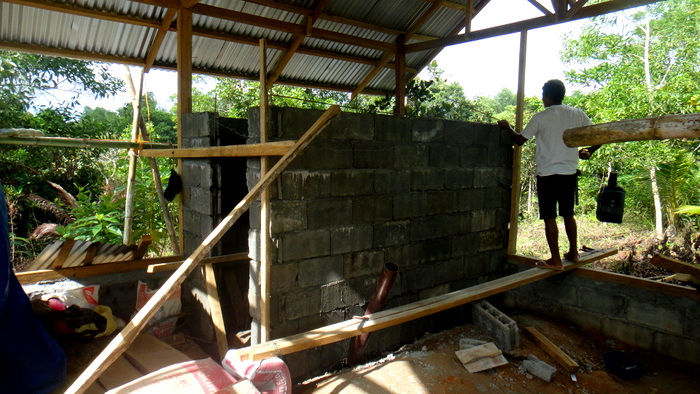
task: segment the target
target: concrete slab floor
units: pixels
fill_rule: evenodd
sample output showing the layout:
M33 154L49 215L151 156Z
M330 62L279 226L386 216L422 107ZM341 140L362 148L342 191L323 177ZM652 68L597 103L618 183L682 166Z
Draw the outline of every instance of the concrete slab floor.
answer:
M313 379L296 386L294 392L298 394L353 393L387 394L392 393L580 393L695 393L700 385L700 366L686 363L652 352L631 348L621 343L579 329L568 324L529 314L510 314L519 326L532 326L536 328L582 366L575 375L577 381L573 381L568 373L527 336L521 335L520 345L509 355L505 355L510 364L490 370L472 374L467 371L455 356L461 338L492 340L477 327L470 324L435 334L429 334L380 360ZM640 379L628 381L619 378L606 369L602 354L614 350L622 350L646 366L646 371ZM522 361L531 353L558 369L550 383L524 372L521 366Z

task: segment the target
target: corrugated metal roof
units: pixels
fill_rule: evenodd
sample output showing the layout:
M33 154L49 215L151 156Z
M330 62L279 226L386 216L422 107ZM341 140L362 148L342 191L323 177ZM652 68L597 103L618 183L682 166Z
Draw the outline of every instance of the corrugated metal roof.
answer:
M260 38L266 38L269 50L267 69L273 74L283 54L301 37L301 44L281 72L277 82L352 91L374 70L388 52L393 59L380 70L367 86L369 92L386 93L394 90L393 62L397 39L407 32L415 32L406 41L415 50L406 54L406 65L409 76L413 76L432 60L441 47L431 44L429 50L424 50L421 41L438 38L443 46L464 25L466 0L284 0L203 0L191 7L193 36L192 67L195 72L245 78L257 78L260 69L258 43ZM22 50L103 61L145 65L150 52L157 51L152 67L173 69L177 62L177 19L170 25L161 45L155 48L154 43L168 10L178 11L181 0L0 0L0 48ZM473 0L474 9L482 9L491 0ZM558 23L548 16L536 23ZM307 21L313 14L317 16L309 30ZM628 0L629 3L652 2L657 0ZM314 9L323 3L326 7L314 14Z

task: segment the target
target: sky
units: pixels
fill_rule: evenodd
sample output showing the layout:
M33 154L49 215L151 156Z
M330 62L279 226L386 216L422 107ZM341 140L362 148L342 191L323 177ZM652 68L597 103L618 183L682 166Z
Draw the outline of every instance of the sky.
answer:
M478 96L494 96L505 87L517 93L519 45L520 34L516 33L447 47L436 57L438 68L444 70L442 77L449 82L457 82L464 88L466 97L471 98ZM549 79L556 78L564 80L563 67L559 57L564 35L581 29L586 21L585 20L565 23L549 27L528 31L525 89L526 96L540 97L542 84ZM472 30L478 30L500 24L538 17L543 14L526 0L493 0L473 19ZM169 109L174 103L168 99L176 93L177 81L175 72L154 69L145 75L144 90L154 92L159 106ZM131 100L125 92L117 96L99 101L83 95L80 101L83 106L100 107L110 110L115 110ZM123 65L113 65L114 76L122 77L125 73ZM424 71L418 76L424 79L429 78ZM194 85L203 90L207 88L203 85ZM540 3L549 5L548 0ZM137 71L132 71L137 76Z

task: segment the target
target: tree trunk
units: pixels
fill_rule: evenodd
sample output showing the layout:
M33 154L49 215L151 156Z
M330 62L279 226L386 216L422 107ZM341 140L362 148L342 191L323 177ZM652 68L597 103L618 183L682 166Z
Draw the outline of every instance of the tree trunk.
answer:
M655 232L658 239L663 239L663 219L662 208L658 185L656 175L656 170L655 166L650 166L650 178L654 204L655 218Z

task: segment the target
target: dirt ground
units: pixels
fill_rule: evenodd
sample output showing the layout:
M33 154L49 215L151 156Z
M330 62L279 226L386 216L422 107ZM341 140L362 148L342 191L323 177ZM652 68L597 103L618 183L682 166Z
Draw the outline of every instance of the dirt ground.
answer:
M575 380L535 343L521 332L520 345L510 354L505 354L509 364L474 374L468 372L455 356L461 337L491 341L490 337L474 325L466 325L436 334L428 334L423 338L379 360L307 381L295 387L294 393L300 394L349 393L370 393L374 394L397 393L589 393L697 393L700 386L700 366L685 363L655 353L632 348L621 343L548 319L528 314L509 315L521 327L531 326L537 329L580 365L579 371L574 374ZM622 350L645 366L645 373L638 380L623 380L606 369L602 354L614 350ZM550 383L526 372L521 366L522 362L530 353L558 369Z

